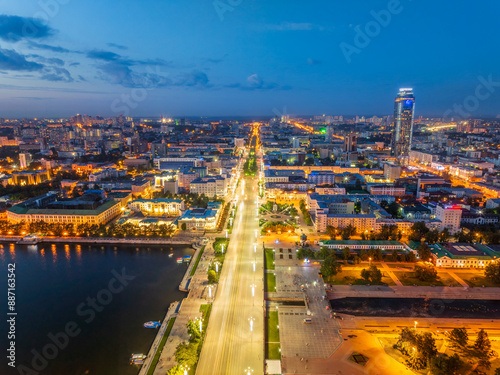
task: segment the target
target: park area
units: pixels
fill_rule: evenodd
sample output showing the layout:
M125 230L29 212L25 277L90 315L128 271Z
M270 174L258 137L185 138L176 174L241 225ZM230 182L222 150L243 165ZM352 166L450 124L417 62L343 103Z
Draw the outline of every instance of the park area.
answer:
M341 271L335 275L325 279L326 282L335 285L364 285L371 283L361 277L361 273L362 267L347 267L343 266ZM390 277L380 266L380 268L382 275L381 285L387 284L388 285L395 285L394 281Z

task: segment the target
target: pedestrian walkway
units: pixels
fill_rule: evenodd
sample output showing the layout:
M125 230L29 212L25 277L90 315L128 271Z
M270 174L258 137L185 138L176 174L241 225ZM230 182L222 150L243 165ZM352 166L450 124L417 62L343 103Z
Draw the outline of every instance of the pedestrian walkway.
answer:
M155 370L154 375L163 375L171 368L177 364L175 360L175 352L178 345L189 340L187 329L188 322L202 316L200 309L201 305L212 302L215 291L212 289L212 298L208 298L207 287L207 270L214 257L213 245L210 242L205 248L196 270L192 277L186 277L185 284L189 278L190 281L186 288L189 290L187 297L183 300L175 321L159 360ZM187 268L186 275L189 275L191 268ZM193 256L192 265L197 259ZM195 254L197 256L198 250Z
M470 286L467 283L456 274L455 273L455 272L448 270L445 271L452 277L465 288L467 288Z
M384 262L381 262L383 267L386 272L387 270L387 272L391 279L395 282L397 286L403 286L403 285L400 281L396 276L389 266Z

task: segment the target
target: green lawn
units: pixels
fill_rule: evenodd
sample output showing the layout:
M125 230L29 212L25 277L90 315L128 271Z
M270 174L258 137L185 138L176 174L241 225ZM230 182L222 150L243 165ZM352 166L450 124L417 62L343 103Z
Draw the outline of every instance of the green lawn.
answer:
M465 281L469 286L474 287L482 287L483 285L486 287L500 287L500 284L498 284L486 279L483 272L456 272L456 275Z
M200 260L205 248L205 246L203 246L200 251L198 255L195 263L190 273L190 276L193 276L195 273L198 265L200 261Z
M266 343L266 358L269 359L273 359L280 360L281 358L280 344L278 343Z
M278 327L279 323L278 316L278 312L276 311L270 311L266 317L265 319L266 321L266 330L267 334L266 341L273 342L279 342L280 340L279 329Z
M274 258L274 254L273 249L265 249L266 263L266 269L273 270L275 269Z
M360 277L361 270L352 270L347 268L343 268L341 272L334 276L330 278L326 279L326 282L334 285L346 285L350 284L355 285L365 285L369 283L365 280ZM383 277L382 278L382 284L395 285L395 283L383 269L381 269Z
M153 358L150 366L148 370L147 375L153 375L154 372L158 362L160 356L168 337L176 318L174 317L169 320L166 330L164 334L157 350Z
M415 285L420 286L429 286L433 285L438 286L460 286L460 284L448 274L442 272L438 272L438 279L434 281L422 281L415 277L415 273L412 271L402 272L404 271L394 271L394 273L404 286L411 286Z
M276 290L276 278L274 273L266 273L266 292L275 292Z
M278 324L279 326L278 311L270 311L265 319L266 330L265 349L266 353L265 354L267 359L281 359L280 344L280 338Z

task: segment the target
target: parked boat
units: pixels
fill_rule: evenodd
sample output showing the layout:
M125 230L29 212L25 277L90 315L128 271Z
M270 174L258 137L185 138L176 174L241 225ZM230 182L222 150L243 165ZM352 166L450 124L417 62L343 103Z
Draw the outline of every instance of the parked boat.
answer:
M161 323L158 321L151 321L144 323L144 327L147 328L157 328L161 326Z
M191 255L187 255L183 257L183 261L186 262L190 262L190 261L192 257Z
M177 263L182 263L183 261L184 260L180 257L178 258L177 259Z
M143 364L144 362L144 360L147 356L142 353L135 353L137 354L132 354L130 360L131 364Z

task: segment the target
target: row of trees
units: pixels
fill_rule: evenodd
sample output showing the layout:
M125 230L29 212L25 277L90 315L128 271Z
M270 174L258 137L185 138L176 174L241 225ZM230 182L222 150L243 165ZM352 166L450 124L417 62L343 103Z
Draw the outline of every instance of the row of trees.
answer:
M339 235L341 236L342 240L348 240L352 237L356 235L356 227L355 227L351 224L350 223L347 227L343 228L336 228L332 226L327 226L326 231L327 235L333 240Z
M202 326L204 330L203 332L200 331L199 322L191 320L188 322L187 327L190 338L188 342L183 342L178 345L176 349L175 356L176 361L178 364L170 369L167 373L169 375L185 375L185 369L191 368L195 368L201 352L204 333L206 329L209 312L207 312L206 316L203 317L204 319Z
M438 230L430 230L424 222L420 221L413 224L410 230L410 234L408 235L408 239L415 242L420 242L423 238L427 243L432 244L439 242L444 242L448 241L451 236L450 232L446 227L443 231L439 232Z
M444 375L466 373L466 361L473 360L476 364L476 371L488 371L491 367L491 359L494 355L488 335L483 329L479 330L475 342L470 342L466 328L455 328L447 334L450 349L455 352L452 356L438 354L434 337L432 336L431 332L416 332L418 330L406 327L402 330L395 346L401 353L408 357L406 364L411 368L417 370L429 369L433 375Z
M299 203L299 207L303 215L306 225L311 226L313 225L312 220L309 212L308 211L304 200L301 200Z
M360 263L360 261L367 261L371 258L372 261L381 261L383 260L395 262L416 262L416 255L412 252L399 254L397 250L395 250L390 254L383 254L382 250L371 248L367 250L362 249L357 253L351 252L350 247L344 247L341 252L329 249L325 246L322 246L319 251L315 251L309 248L300 248L297 253L298 260L307 258L309 259L324 260L329 254L335 254L339 259L343 259L345 263L350 260L354 261L354 263Z
M79 224L81 225L71 224L47 223L43 221L28 223L23 222L15 224L11 224L7 221L0 221L0 234L18 235L35 234L43 236L47 235L60 237L64 236L73 237L117 237L121 238L128 237L169 237L173 235L175 231L175 226L168 224L155 225L153 224L140 226L128 223L124 224L114 223L108 226L103 224L99 225L93 224Z

